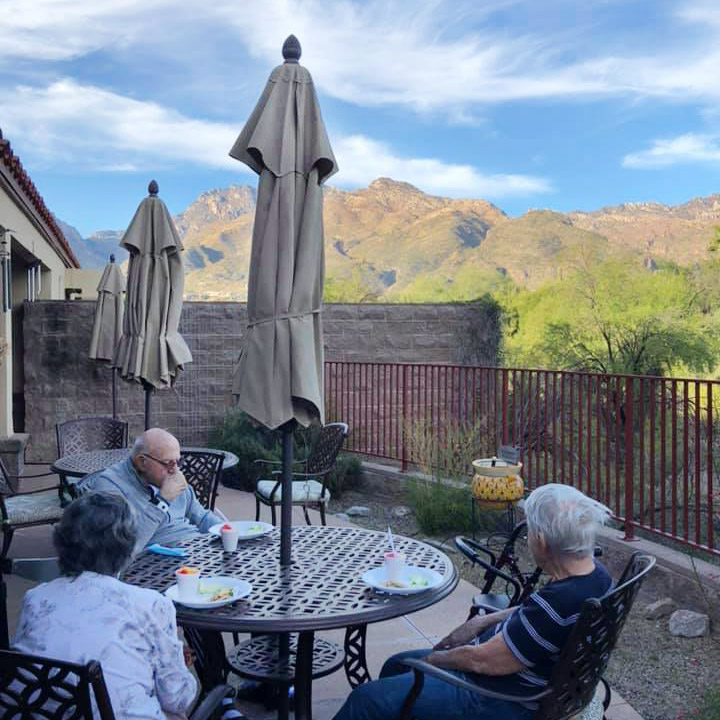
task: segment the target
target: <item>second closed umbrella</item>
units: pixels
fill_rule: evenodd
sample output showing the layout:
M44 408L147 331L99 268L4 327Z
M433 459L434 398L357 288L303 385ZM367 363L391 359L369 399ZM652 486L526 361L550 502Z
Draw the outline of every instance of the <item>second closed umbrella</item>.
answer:
M120 243L130 254L123 333L117 348L114 362L124 379L140 382L146 391L145 428L150 426L150 397L153 389L170 387L174 384L184 365L193 360L190 350L179 332L179 324L183 301L184 275L181 254L183 247L177 230L166 206L157 196L158 184L152 181L149 186L149 195L140 205Z

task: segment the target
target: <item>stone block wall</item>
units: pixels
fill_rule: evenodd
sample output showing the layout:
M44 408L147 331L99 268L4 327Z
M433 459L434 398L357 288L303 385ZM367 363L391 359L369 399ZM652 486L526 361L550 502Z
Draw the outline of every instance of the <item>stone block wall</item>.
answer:
M56 457L55 424L72 418L112 414L112 373L108 365L88 359L95 304L91 301L38 301L24 306L25 431L30 435L26 458L31 461L53 461ZM495 364L500 337L499 318L494 308L481 302L468 304L415 305L327 305L324 312L326 359L337 361L411 362L465 364ZM246 322L246 304L230 302L185 302L180 329L194 357L172 390L154 392L152 402L152 423L176 434L184 445L207 445L210 433L233 403L230 388ZM143 430L144 394L139 384L118 380L118 417L129 422L131 438Z

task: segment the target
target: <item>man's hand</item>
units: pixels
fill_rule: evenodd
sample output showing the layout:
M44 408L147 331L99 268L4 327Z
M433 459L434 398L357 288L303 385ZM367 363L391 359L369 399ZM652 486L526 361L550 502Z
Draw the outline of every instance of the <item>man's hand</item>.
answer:
M166 475L159 488L159 495L167 502L171 502L181 495L188 487L184 474L177 468L175 473Z
M437 651L446 650L468 644L484 630L502 621L512 613L515 608L509 608L509 609L488 614L478 614L454 630L436 644L432 649Z

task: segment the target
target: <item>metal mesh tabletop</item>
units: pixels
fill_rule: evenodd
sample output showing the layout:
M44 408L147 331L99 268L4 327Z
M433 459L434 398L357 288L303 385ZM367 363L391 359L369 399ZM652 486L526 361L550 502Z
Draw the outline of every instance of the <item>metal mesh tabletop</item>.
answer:
M51 467L54 472L72 477L82 477L102 470L128 457L130 453L130 447L120 449L102 449L70 454L64 456L55 461ZM228 469L238 464L238 457L231 452L219 450L224 453L223 470ZM182 447L183 451L197 451L208 450L212 448L191 448Z
M288 570L279 567L279 530L264 537L240 543L236 553L224 553L219 538L203 535L181 544L189 550L186 559L150 554L140 555L125 572L124 580L130 583L163 591L175 582L174 571L181 565L197 566L204 575L230 575L252 583L252 591L248 598L212 610L194 610L178 604L177 613L180 623L200 628L243 632L320 630L376 622L419 610L438 602L454 589L458 581L456 570L446 555L430 545L398 535L395 540L396 549L405 552L409 564L438 571L443 581L436 587L409 596L391 595L375 592L363 583L361 577L365 571L382 565L386 544L386 534L359 528L293 527L292 540L293 565Z
M130 453L130 448L120 449L102 449L70 454L58 459L51 467L54 472L76 477L82 477L104 469L128 457Z

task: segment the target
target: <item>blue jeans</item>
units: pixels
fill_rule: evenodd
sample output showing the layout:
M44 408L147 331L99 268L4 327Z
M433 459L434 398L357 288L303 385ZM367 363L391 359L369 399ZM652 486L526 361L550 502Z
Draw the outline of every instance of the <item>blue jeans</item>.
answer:
M424 685L414 707L413 717L417 720L532 720L534 712L514 702L494 699L469 691L426 675ZM393 656L384 664L379 679L362 685L354 689L333 720L394 720L398 718L404 701L413 684L414 673L399 663L406 658L424 658L431 650L420 650L400 653ZM471 676L458 671L452 672L466 680L472 681Z

